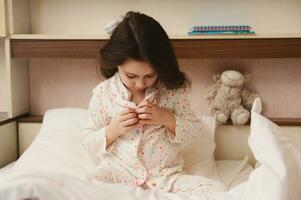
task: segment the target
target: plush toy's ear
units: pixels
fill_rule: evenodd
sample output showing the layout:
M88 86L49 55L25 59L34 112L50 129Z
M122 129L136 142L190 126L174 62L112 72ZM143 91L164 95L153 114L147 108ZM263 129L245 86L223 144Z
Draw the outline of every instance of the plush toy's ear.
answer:
M221 74L215 74L214 76L213 74L213 79L216 83L220 83L221 82L220 78L221 80Z
M251 78L251 74L247 73L249 74L245 74L244 77L244 82L246 82L250 80Z

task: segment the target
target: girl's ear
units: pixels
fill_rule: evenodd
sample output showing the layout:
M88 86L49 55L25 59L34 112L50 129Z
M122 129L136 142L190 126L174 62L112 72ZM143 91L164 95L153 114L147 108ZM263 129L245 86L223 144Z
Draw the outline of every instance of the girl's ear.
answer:
M220 77L221 79L221 74L216 74L212 76L214 77L213 78L214 82L219 83L221 82Z
M245 74L244 77L244 82L246 82L250 80L251 78L251 74L247 73L249 74Z

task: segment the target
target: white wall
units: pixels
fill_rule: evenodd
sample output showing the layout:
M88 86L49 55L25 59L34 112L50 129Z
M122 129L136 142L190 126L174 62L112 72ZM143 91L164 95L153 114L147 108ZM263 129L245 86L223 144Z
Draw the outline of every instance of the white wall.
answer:
M242 1L238 0L216 0L212 1L206 0L154 0L150 1L144 0L104 0L100 1L96 0L31 0L32 33L49 34L104 35L103 28L106 23L124 14L129 10L140 11L152 16L159 21L170 35L186 35L188 28L192 25L210 25L241 24L248 24L252 26L257 33L301 33L300 19L301 19L301 0L246 0Z
M4 38L0 38L0 112L7 112L8 109L7 104L8 104L7 99L7 85L6 72L5 59L5 55L4 53L5 49L5 44Z

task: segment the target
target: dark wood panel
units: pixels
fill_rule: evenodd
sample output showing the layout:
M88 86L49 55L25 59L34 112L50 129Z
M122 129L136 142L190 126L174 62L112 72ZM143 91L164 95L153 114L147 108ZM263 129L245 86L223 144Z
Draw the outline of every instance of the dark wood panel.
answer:
M280 126L301 126L301 118L268 118L275 123ZM18 122L24 122L22 123L31 122L41 123L43 120L43 115L28 115L26 116L20 117L18 118ZM230 125L232 124L228 124L226 125Z
M173 41L173 45L176 51L177 56L181 58L292 58L301 57L301 38L278 38L274 39L225 39L203 40L177 40Z
M294 58L301 57L301 38L272 38L268 39L258 38L253 38L249 39L172 39L172 44L175 50L176 56L179 58ZM108 40L60 40L52 39L54 40L36 39L11 39L11 49L12 57L17 58L99 58L99 51Z
M1 121L0 122L0 126L7 124L14 121L18 121L19 118L24 118L29 115L27 113L25 114L11 118Z
M271 118L269 119L278 125L283 126L301 126L301 118Z
M108 41L102 40L46 40L26 39L16 40L12 39L11 42L11 51L12 57L17 58L98 58L99 51L104 45Z
M26 123L42 123L43 121L43 117L45 116L41 115L29 115L28 113L28 115L20 117L16 120L19 122Z

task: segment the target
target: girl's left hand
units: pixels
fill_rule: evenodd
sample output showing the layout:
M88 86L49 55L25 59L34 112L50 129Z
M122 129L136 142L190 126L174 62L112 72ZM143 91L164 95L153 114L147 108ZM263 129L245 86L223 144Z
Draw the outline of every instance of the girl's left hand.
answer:
M175 126L175 118L173 114L171 112L164 108L160 107L145 100L146 101L141 102L136 110L136 111L138 115L139 121L140 124L147 125L163 125L170 129L173 133L174 132Z

